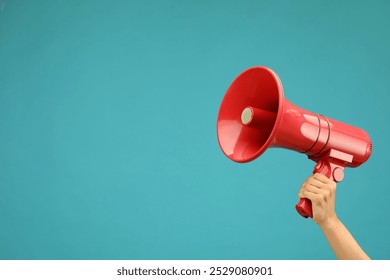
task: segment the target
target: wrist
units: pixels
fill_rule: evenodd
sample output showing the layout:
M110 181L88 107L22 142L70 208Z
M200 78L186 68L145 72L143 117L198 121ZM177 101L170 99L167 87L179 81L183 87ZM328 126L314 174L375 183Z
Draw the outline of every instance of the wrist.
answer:
M323 230L335 228L340 224L340 221L336 215L332 216L331 216L319 223L318 224L321 228Z

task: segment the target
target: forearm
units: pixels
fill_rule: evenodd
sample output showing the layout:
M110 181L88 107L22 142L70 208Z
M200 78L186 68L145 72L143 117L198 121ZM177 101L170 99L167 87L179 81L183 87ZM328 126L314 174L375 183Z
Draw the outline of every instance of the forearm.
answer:
M323 232L337 258L341 260L368 260L370 259L362 249L351 234L338 218L334 218L320 225Z

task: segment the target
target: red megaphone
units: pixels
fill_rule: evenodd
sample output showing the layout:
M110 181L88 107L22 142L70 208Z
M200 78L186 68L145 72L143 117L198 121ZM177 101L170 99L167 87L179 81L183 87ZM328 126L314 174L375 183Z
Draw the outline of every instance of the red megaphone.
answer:
M299 108L285 99L281 82L277 74L267 67L257 66L248 69L239 75L229 87L222 101L217 119L217 130L219 145L226 156L234 161L242 163L249 162L260 156L267 148L274 147L289 149L308 155L308 158L316 162L313 173L321 173L336 182L342 181L345 167L356 167L367 161L372 152L372 144L368 134L363 130L309 111ZM304 217L313 217L310 199L302 199L296 206L298 213Z

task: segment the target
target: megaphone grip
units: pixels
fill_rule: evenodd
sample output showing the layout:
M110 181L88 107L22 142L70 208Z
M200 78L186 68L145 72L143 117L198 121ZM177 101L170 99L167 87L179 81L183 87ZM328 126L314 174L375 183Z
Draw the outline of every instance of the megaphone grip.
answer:
M295 207L297 211L302 217L306 218L311 217L309 218L313 218L312 204L310 200L306 198L301 198L299 202ZM328 177L329 178L331 178L332 171L332 167L335 168L335 166L329 162L324 160L319 160L314 168L313 173L320 173Z
M299 214L303 217L306 218L310 217L313 218L312 207L311 201L309 199L305 198L301 198L299 202L296 206L296 209Z
M332 149L326 153L326 155L319 159L316 159L317 164L314 168L313 173L319 173L324 175L335 182L341 182L344 177L344 171L345 165L352 162L352 156ZM299 214L305 218L313 218L312 204L310 200L306 198L301 198L299 202L296 206L296 209Z

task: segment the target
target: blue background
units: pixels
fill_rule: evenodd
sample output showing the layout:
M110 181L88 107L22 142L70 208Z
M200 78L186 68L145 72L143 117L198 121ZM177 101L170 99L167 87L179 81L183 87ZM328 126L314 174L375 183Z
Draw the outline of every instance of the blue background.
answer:
M362 128L369 132L375 148L369 161L357 169L347 169L345 180L338 186L337 213L367 253L374 259L390 259L390 194L388 168L390 57L390 3L386 1L152 1L53 0L24 1L0 0L0 259L335 259L317 224L299 217L294 208L301 183L311 174L314 164L302 154L282 149L272 149L256 160L247 164L237 164L226 158L219 148L216 135L216 120L220 103L228 86L240 72L253 65L265 65L275 70L282 80L286 97L298 106Z

